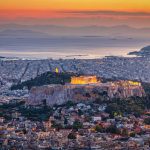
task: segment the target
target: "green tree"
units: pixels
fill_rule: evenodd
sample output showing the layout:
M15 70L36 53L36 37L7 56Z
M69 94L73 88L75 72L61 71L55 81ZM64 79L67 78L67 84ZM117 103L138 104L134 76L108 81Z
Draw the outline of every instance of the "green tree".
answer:
M95 128L96 131L98 132L102 132L102 127L100 125L96 125Z
M73 129L78 129L76 130L83 128L83 124L78 120L75 120L73 124Z

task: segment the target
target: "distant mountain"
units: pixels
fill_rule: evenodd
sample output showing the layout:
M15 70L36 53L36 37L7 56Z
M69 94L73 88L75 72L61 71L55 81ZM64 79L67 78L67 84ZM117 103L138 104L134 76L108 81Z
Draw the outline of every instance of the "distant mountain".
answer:
M7 37L31 37L29 38L34 37L45 37L49 36L45 33L35 31L24 29L19 30L13 29L6 29L8 30L4 30L0 32L0 37L6 38Z
M23 32L27 30L27 34L29 29L31 33L29 34L33 34L35 35L38 33L36 32L43 34L47 34L51 36L99 36L118 37L128 37L135 38L133 37L139 38L137 37L144 38L150 38L150 28L135 28L124 25L114 26L109 27L103 26L90 26L72 27L65 26L47 25L27 25L12 24L8 24L4 25L0 25L0 31L6 30L9 35L9 31L8 33L9 30L11 35L12 33L12 31L16 31L17 33L21 34L21 32L25 33L26 32Z
M30 25L8 24L4 25L0 24L0 50L15 50L19 51L28 50L44 51L59 52L66 51L67 53L75 50L80 51L78 54L82 51L87 52L94 49L101 51L102 48L106 49L113 48L127 48L131 47L135 48L143 46L149 44L150 38L150 28L135 28L123 25L121 26L113 26L109 27L103 26L92 26L70 27L65 26L45 25Z
M139 51L130 52L129 55L135 55L145 57L150 57L150 45L148 46L147 46L143 48Z

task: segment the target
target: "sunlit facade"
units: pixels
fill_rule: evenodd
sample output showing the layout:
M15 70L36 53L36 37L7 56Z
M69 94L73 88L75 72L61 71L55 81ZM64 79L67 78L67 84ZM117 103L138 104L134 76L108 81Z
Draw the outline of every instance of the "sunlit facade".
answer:
M136 81L126 80L122 80L120 81L114 82L115 85L124 86L122 87L135 86L141 86L141 83Z
M141 83L140 82L132 81L128 81L130 85L137 86L141 86Z
M83 84L95 84L101 82L99 81L98 80L96 76L80 76L78 77L72 77L71 80L71 84L80 84L78 85Z

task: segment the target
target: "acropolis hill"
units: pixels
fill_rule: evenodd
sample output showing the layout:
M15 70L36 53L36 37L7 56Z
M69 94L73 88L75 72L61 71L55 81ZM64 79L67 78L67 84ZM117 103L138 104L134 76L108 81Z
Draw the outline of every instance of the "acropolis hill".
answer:
M125 98L133 96L137 96L141 97L145 95L144 89L143 88L140 82L129 81L125 80L116 81L112 82L102 83L98 80L96 76L80 76L78 77L72 77L71 79L71 83L67 83L64 85L47 85L39 87L34 87L31 89L28 101L29 106L30 105L39 105L43 103L46 100L47 105L51 106L55 104L59 105L71 100L72 101L76 102L83 101L81 102L88 101L92 101L99 97L105 93L105 97L108 99L117 98Z

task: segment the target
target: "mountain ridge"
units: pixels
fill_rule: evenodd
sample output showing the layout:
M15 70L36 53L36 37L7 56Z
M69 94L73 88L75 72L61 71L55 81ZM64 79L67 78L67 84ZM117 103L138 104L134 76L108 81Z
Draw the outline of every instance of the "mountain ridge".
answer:
M30 30L33 32L38 32L49 35L54 36L114 36L137 37L150 38L149 32L150 34L150 28L139 28L131 27L126 25L110 26L98 26L94 25L90 26L77 26L71 27L67 26L55 25L49 24L51 25L30 25L12 24L2 24L0 25L0 29L1 33L3 30L16 30L17 33L17 30Z

